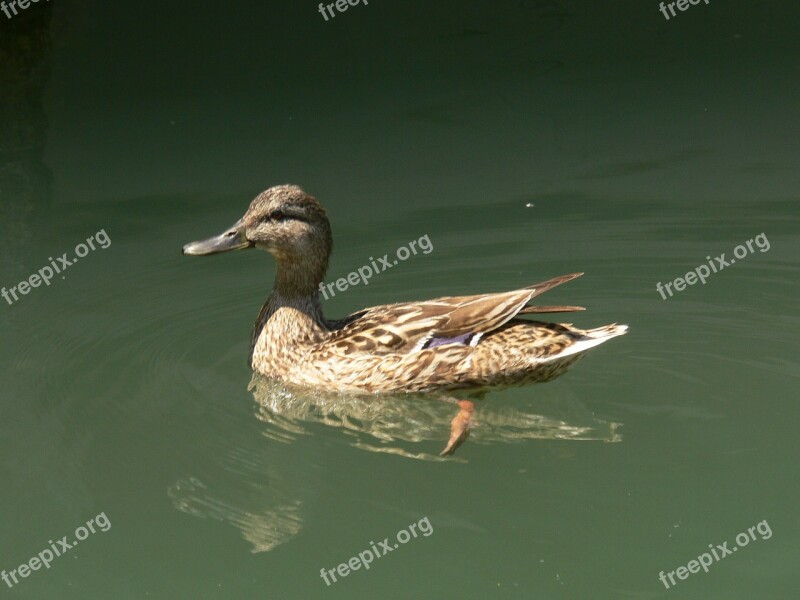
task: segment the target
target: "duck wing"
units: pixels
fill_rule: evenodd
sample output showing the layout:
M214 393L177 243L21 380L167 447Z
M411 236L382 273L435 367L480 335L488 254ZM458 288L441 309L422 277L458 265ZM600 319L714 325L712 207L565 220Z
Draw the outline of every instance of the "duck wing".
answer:
M482 336L500 327L519 314L581 310L581 307L566 306L534 307L527 306L534 298L563 283L579 277L583 273L575 273L558 277L517 290L479 295L437 298L432 300L377 306L360 311L338 322L331 323L333 331L324 344L329 350L346 355L361 352L380 354L412 352L451 343L475 346Z

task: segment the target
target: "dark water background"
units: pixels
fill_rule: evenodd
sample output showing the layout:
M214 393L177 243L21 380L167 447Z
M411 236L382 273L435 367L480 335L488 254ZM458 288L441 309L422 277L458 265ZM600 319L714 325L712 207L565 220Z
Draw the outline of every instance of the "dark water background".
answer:
M0 299L0 569L12 570L101 512L112 525L11 588L0 581L0 598L291 598L794 599L800 582L798 335L800 199L800 4L784 1L704 1L666 21L654 1L368 2L325 22L313 2L157 3L56 0L32 5L12 20L0 14L0 286L10 288L102 229L112 241L11 305ZM296 182L323 201L331 217L336 245L329 281L426 234L435 248L325 302L332 317L377 303L510 289L563 273L586 271L586 276L553 292L547 302L585 305L589 311L568 317L581 327L626 322L631 332L593 352L555 383L492 393L479 407L474 435L451 461L433 459L447 437L452 408L423 402L317 405L257 385L251 390L246 358L250 328L275 274L271 258L257 251L196 261L179 256L182 244L230 226L262 188ZM319 574L427 516L434 530L328 587ZM655 288L763 233L770 245L664 301ZM771 532L667 590L658 578L765 520Z

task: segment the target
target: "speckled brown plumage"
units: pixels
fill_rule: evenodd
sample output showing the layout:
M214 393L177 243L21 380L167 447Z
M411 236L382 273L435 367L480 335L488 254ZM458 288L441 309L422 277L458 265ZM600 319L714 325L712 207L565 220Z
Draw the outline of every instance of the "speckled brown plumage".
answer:
M255 371L290 385L353 393L444 392L547 381L560 375L590 348L627 331L625 325L610 325L585 331L568 325L524 319L525 314L584 310L576 306L532 306L528 304L543 293L582 274L578 273L558 277L518 290L369 307L338 321L324 318L317 288L324 278L332 245L330 226L324 208L297 186L286 185L270 188L254 199L244 217L223 235L183 247L186 254L201 255L248 247L267 249L277 260L277 270L273 292L259 313L251 339L250 364Z

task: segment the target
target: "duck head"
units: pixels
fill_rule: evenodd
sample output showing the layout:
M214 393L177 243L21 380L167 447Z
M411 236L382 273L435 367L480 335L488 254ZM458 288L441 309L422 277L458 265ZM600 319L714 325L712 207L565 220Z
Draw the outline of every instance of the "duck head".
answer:
M325 210L317 200L295 185L282 185L269 188L255 198L242 218L220 235L187 244L183 248L183 255L204 256L241 249L258 248L270 252L278 261L278 272L276 288L287 293L311 293L323 279L332 247L331 229Z

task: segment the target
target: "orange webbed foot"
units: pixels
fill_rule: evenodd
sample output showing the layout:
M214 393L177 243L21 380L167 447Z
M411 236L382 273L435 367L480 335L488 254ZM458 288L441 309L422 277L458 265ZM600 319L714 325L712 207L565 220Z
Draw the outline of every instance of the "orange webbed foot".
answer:
M467 400L459 400L458 402L460 409L458 413L451 422L451 433L450 438L445 448L440 454L440 456L451 456L462 443L468 438L470 431L470 423L472 415L474 411L474 402Z

